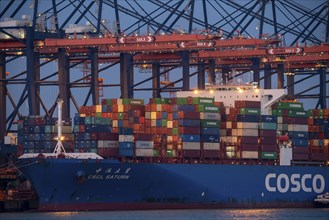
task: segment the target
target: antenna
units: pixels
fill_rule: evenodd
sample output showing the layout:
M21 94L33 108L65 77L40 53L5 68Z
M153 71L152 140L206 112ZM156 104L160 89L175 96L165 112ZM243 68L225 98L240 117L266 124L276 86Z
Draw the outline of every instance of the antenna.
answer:
M65 149L62 144L63 137L62 134L62 107L63 101L62 99L58 99L57 103L58 105L58 119L57 124L58 128L57 143L54 150L53 154L59 155L61 153L66 153Z

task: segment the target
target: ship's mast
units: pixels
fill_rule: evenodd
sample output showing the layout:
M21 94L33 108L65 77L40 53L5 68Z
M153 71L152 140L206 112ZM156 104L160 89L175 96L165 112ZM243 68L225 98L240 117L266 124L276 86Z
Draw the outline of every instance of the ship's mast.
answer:
M58 119L57 124L58 132L57 139L57 143L53 153L57 155L59 155L61 153L66 153L65 149L62 144L63 137L62 134L62 108L63 100L59 99L57 102L58 106Z

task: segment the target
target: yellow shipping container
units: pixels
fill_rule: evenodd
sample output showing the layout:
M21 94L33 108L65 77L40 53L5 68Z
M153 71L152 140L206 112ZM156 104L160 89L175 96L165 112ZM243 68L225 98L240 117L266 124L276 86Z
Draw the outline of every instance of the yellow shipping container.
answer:
M156 120L157 119L156 115L157 116L156 112L151 112L151 118L152 120Z
M102 111L102 106L100 105L96 105L96 113L101 113Z
M124 112L124 106L120 104L119 106L118 104L118 112Z
M167 128L173 128L173 121L167 121Z

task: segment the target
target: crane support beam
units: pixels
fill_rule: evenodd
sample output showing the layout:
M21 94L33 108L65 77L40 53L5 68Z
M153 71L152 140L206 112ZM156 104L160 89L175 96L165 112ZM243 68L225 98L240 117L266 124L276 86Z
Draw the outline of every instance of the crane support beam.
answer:
M200 90L204 90L205 88L205 65L204 61L199 61L198 64L198 76L197 74L198 88Z
M6 99L6 86L7 82L3 80L7 79L6 78L6 55L4 52L0 52L0 104L2 111L1 109L0 116L0 143L2 142L6 132L6 114L7 110Z
M152 86L153 90L152 97L155 98L159 98L161 97L160 92L160 63L158 62L154 62L152 65Z
M326 109L328 105L327 106L327 101L328 99L326 98L327 90L326 84L327 80L326 73L326 68L320 68L318 71L318 72L320 76L320 91L319 100L320 108L322 109Z
M62 112L63 118L69 118L70 116L70 76L69 59L66 54L66 53L65 49L60 49L58 55L58 79L59 95L59 99L63 100L64 105L62 107Z

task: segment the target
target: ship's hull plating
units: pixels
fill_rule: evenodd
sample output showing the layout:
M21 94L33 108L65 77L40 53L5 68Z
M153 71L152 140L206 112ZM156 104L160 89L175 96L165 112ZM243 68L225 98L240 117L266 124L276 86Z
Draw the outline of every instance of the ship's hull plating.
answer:
M314 198L319 194L329 191L329 167L285 166L245 165L199 164L172 164L150 163L121 163L111 160L103 160L99 161L93 160L57 159L47 159L40 162L21 167L21 171L30 180L38 195L40 204L39 209L50 211L77 210L106 210L180 208L216 208L220 207L241 208L297 207L312 207Z

